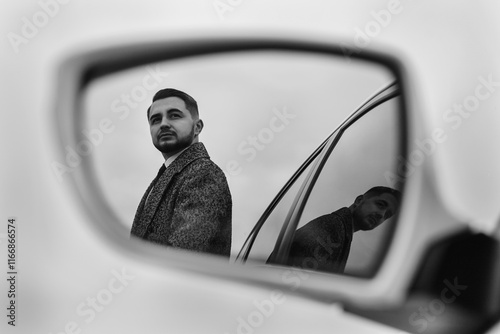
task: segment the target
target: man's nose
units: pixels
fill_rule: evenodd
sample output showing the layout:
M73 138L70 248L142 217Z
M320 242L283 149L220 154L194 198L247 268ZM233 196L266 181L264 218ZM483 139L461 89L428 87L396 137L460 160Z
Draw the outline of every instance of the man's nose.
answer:
M388 219L390 216L390 211L387 207L387 209L382 210L381 215L382 213L382 219Z
M160 127L165 128L163 127L167 127L167 128L171 126L171 125L167 117L163 117L161 121Z

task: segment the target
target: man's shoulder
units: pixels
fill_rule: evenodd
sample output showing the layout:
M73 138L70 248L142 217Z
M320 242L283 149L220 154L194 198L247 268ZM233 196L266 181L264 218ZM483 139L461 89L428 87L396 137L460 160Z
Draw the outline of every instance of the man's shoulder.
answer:
M193 160L185 167L188 169L202 170L204 169L212 171L218 171L222 172L222 169L214 162L208 157L200 157L198 158Z
M312 223L312 225L322 224L327 223L340 223L344 220L347 220L351 218L351 214L349 209L347 208L342 208L338 210L318 217L309 222L306 226Z
M204 148L203 146L201 150L198 146L197 152L199 154L192 154L190 159L186 162L183 169L180 173L196 173L200 175L207 176L213 175L219 177L225 177L225 175L221 168L212 160ZM202 145L202 143L197 143L196 146Z
M349 222L350 218L350 210L347 208L342 208L338 210L331 213L320 216L316 218L309 222L298 230L304 233L309 233L312 231L316 231L317 234L320 231L326 232L330 232L333 230L344 229L346 226L346 222Z
M210 194L206 193L206 196L223 196L230 201L231 197L228 183L225 175L221 169L208 157L201 157L193 161L183 168L178 175L176 182L181 188L187 182L196 188L190 187L187 188L195 191L198 194L202 193L205 191L210 191Z

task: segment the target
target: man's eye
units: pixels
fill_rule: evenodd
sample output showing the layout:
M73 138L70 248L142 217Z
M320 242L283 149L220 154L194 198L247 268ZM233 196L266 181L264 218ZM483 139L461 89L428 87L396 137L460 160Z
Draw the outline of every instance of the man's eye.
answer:
M177 113L173 114L171 114L170 117L174 119L181 118L181 115Z

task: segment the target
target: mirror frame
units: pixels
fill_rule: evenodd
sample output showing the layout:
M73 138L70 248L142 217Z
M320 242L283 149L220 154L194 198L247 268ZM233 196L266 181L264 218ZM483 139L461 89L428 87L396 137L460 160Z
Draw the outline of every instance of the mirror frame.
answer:
M366 48L360 52L356 47L337 40L332 42L330 37L304 34L300 32L284 32L275 34L266 32L232 33L218 31L171 38L144 36L127 37L126 42L120 42L110 45L108 40L81 46L66 57L61 63L53 98L55 102L52 124L58 158L64 160L66 146L78 143L83 135L77 130L83 119L81 98L83 90L88 83L98 78L121 70L154 62L171 60L188 56L250 50L273 50L310 52L339 57L351 58L381 64L393 72L401 90L401 97L404 110L401 115L400 139L407 140L407 105L405 101L406 83L405 68L398 58L384 52ZM103 194L96 192L96 178L93 172L91 159L82 159L81 166L71 173L69 180L65 183L68 191L88 218L89 227L102 242L105 248L118 253L128 259L133 259L142 265L147 264L160 269L173 268L233 281L269 287L277 287L315 299L331 301L360 302L375 304L394 302L402 298L409 283L404 281L396 291L390 285L383 289L377 288L385 278L378 274L372 279L364 279L317 272L307 272L308 279L300 282L299 286L291 288L284 283L283 275L292 269L267 266L251 267L235 263L231 264L217 256L149 245L139 241L128 239L128 234L118 222L118 218L103 199ZM407 141L402 154L406 157ZM392 289L390 296L387 292Z

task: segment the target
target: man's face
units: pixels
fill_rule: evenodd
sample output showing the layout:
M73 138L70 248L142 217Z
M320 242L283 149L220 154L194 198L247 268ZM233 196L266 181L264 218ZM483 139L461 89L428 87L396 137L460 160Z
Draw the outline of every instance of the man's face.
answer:
M392 217L398 208L398 202L394 196L387 193L382 193L382 194L366 198L366 196L359 200L355 201L359 203L355 208L353 214L354 225L356 230L371 230L375 228L388 218Z
M155 101L151 106L149 117L150 132L154 146L163 153L174 154L180 151L195 142L202 127L201 119L194 120L189 110L187 109L183 100L177 97L169 97Z

